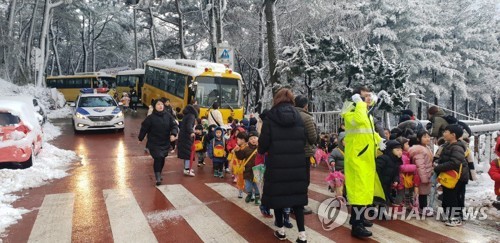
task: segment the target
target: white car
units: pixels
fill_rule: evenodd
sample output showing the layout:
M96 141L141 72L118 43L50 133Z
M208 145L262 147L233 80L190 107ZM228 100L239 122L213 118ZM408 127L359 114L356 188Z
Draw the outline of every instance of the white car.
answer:
M120 108L118 103L113 98L113 97L107 94L93 93L89 94L80 94L77 98L76 102L71 104L72 107L76 107L72 117L73 121L74 132L92 130L109 130L113 129L119 131L124 131L124 115Z

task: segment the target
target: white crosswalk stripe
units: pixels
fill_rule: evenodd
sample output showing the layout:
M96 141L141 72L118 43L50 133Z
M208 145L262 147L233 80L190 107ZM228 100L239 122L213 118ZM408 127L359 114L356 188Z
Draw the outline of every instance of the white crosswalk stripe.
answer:
M181 216L203 242L246 242L248 241L205 204L181 184L158 186L159 190L174 207L177 214ZM144 214L130 189L110 189L103 190L103 194L111 228L111 232L114 242L158 242ZM72 242L73 213L75 197L73 193L46 195L40 208L29 238L28 242ZM491 240L484 232L475 230L466 225L461 227L447 227L442 223L430 218L422 221L413 220L405 222L425 232L431 232L448 237L453 240L462 241L466 239L474 239L473 242L487 242ZM259 207L246 203L241 199L237 199L237 189L229 183L207 183L205 184L226 200L232 203L275 231L274 218L266 218L262 216ZM371 239L380 242L420 242L410 236L400 233L393 229L374 224L369 230L373 232ZM315 231L306 226L308 242L334 242L325 235L335 234L335 230L323 235L324 232ZM309 189L326 197L334 196L326 188L311 183ZM325 212L318 212L320 202L309 197L309 206L315 214L326 217ZM288 239L293 242L298 238L297 228L286 231ZM348 217L346 212L340 212L339 217ZM350 225L346 221L343 226L350 229Z
M226 183L206 183L207 187L208 186L225 198L244 210L260 221L268 226L273 229L276 229L273 218L264 218L261 213L259 207L252 204L247 204L242 200L237 198L236 189L232 186ZM333 241L317 232L307 227L306 226L307 242L331 242ZM293 242L298 238L298 232L296 228L295 228L286 232L288 239Z
M181 185L164 185L158 187L168 200L174 205L181 215L204 242L248 242L202 202Z
M39 243L48 242L71 242L72 230L72 224L74 201L74 193L65 193L63 194L54 194L46 195L40 208L29 238L28 242L41 242Z
M108 213L112 231L114 242L158 242L151 229L133 194L130 189L118 190L103 190L106 206Z

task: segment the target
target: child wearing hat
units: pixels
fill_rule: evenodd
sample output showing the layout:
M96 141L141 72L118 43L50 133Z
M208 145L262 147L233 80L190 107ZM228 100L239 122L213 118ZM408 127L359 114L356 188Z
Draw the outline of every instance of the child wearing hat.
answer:
M250 132L248 136L245 132L240 132L237 136L238 144L235 148L235 155L237 159L242 161L244 168L243 177L245 181L245 190L247 193L245 200L246 204L250 202L253 194L255 197L255 205L260 205L260 193L257 185L254 181L254 176L252 168L255 166L255 159L257 155L258 141L258 132L254 131Z
M386 200L384 204L387 206L394 201L391 198L391 188L399 186L399 170L402 163L403 145L399 142L395 140L389 140L386 144L386 149L384 150L384 154L376 158L376 170L380 181L383 188ZM383 210L380 211L382 214Z

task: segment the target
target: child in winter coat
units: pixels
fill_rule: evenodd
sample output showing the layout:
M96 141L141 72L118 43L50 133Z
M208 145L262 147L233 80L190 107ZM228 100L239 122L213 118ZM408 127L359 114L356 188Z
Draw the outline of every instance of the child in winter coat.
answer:
M413 208L418 202L417 196L419 193L420 178L417 172L417 166L411 163L409 151L409 140L404 137L399 137L396 139L402 146L403 151L401 159L402 163L399 168L400 182L397 187L396 187L398 191L397 195L397 203L403 203L403 205L409 208Z
M393 202L390 195L392 185L393 186L397 186L399 183L399 166L402 164L401 159L403 152L402 145L398 142L394 140L389 140L386 144L386 149L384 150L384 154L376 158L376 170L385 194L386 200L386 204L389 204Z
M376 170L384 192L386 200L380 205L379 216L385 219L383 215L386 210L385 208L394 202L391 196L391 187L396 187L399 183L399 167L401 163L402 149L402 145L398 142L394 140L391 140L386 143L386 149L384 150L384 154L376 158Z
M125 92L123 92L122 97L120 101L121 103L122 101L124 111L127 112L128 112L130 103L130 98L129 98L127 93ZM151 112L152 114L152 111Z
M326 134L325 134L321 136L318 146L315 153L315 164L312 165L315 167L323 162L328 163L329 151L329 136Z
M490 162L490 168L488 172L488 173L493 181L495 182L495 193L497 197L495 202L493 202L493 206L499 210L500 210L500 139L497 139L497 142L495 148L495 153L499 157Z
M331 153L329 157L329 161L330 165L329 167L331 171L329 175L327 176L326 180L329 185L329 189L334 189L337 196L344 195L344 174L343 176L344 170L344 152L345 144L344 139L345 133L340 133L338 139L338 145Z
M255 159L257 154L258 138L258 132L252 132L247 136L246 132L241 132L237 134L238 145L234 148L235 152L235 155L241 162L240 166L245 168L242 172L245 183L245 190L247 193L245 200L246 203L249 203L253 195L255 199L255 205L260 205L260 193L256 183L254 181L254 176L252 168L255 166Z
M431 179L433 172L433 153L429 147L431 141L431 137L427 131L421 131L417 133L417 136L411 139L411 146L409 150L410 157L412 164L416 164L418 175L420 179L420 184L418 192L418 199L420 212L424 215L429 217L433 215L433 208L428 206L427 198L431 191L432 186Z
M223 169L224 163L227 161L226 156L226 151L225 149L226 141L224 138L224 133L222 128L218 126L215 130L215 136L212 140L207 148L207 153L209 157L212 161L213 163L214 177L217 177L224 178L224 174Z
M206 147L205 138L207 134L203 131L203 126L199 124L195 126L195 138L194 145L196 153L198 160L198 167L200 167L206 164L204 160L206 156Z

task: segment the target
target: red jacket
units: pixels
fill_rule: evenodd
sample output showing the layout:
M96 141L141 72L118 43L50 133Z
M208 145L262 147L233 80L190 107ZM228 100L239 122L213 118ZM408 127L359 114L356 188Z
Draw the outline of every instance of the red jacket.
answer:
M237 139L235 135L233 134L227 142L226 147L226 149L229 153L230 152L237 146ZM243 132L245 131L244 128L240 127L235 128L238 129L239 132Z
M499 159L494 159L490 164L490 168L488 172L488 173L493 181L495 182L495 194L498 196L500 196L500 164Z

